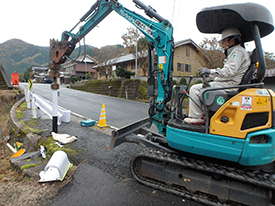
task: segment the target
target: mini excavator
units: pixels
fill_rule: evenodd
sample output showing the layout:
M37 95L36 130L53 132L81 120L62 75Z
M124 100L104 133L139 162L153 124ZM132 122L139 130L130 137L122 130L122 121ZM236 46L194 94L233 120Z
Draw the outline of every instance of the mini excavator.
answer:
M191 77L187 85L172 86L174 45L173 36L173 28L170 22L161 16L151 7L144 4L138 0L133 0L137 8L144 10L149 19L125 8L116 0L98 0L71 30L63 32L61 41L50 40L50 61L51 75L55 80L51 89L58 89L56 79L59 75L59 65L65 62L74 49L76 44L98 24L113 11L117 13L131 23L144 34L148 42L148 92L150 99L148 117L121 128L112 132L112 138L108 148L112 149L126 142L134 143L146 148L142 152L132 159L130 167L133 176L140 182L145 185L181 196L208 205L273 205L275 201L275 124L274 109L275 93L270 89L264 88L263 82L265 75L265 61L261 42L261 38L271 33L274 29L273 19L269 10L261 5L253 3L245 3L233 4L204 8L197 14L196 21L199 31L203 33L220 33L226 28L238 28L242 34L242 46L245 42L255 41L255 48L251 54L251 64L239 85L233 87L219 88L206 87L200 94L206 120L205 125L195 125L185 124L183 120L186 116L183 112L182 104L190 85L192 79ZM150 131L151 124L157 125L158 133ZM157 53L157 68L154 68L154 53ZM81 23L84 23L75 34L71 32ZM227 92L234 88L235 92ZM207 80L203 78L206 85Z

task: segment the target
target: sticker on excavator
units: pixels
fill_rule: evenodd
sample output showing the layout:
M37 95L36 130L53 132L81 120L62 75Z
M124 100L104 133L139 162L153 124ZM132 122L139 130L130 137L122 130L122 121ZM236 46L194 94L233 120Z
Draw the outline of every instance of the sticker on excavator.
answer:
M267 90L265 89L263 89L263 91L264 95L269 96L269 94Z
M220 106L224 104L225 102L225 98L220 96L221 97L217 97L216 100L216 104Z
M252 110L252 97L244 96L242 96L241 107L242 110Z
M262 96L263 95L263 91L261 89L257 89L256 91L258 95Z
M159 64L163 64L167 62L166 60L166 56L160 56L159 59Z
M154 37L153 32L153 30L151 29L143 23L141 21L137 20L136 19L135 24L136 26L140 28L144 31L149 35L153 37ZM123 14L122 16L127 19L127 20L131 22L132 19L126 14L126 16Z
M256 98L256 105L262 106L266 106L268 101L267 98L262 98L258 97L260 98Z
M159 64L159 69L162 70L163 70L163 64Z

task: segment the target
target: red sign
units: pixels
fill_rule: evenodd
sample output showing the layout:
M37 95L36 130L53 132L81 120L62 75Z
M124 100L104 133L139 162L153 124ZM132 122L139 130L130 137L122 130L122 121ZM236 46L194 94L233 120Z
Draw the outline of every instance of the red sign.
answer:
M19 86L19 77L18 73L11 73L12 85L15 86Z

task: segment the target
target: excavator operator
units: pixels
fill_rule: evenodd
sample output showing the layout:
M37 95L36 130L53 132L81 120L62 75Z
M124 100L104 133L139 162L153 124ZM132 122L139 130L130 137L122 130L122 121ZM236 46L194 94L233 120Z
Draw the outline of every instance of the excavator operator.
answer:
M234 86L240 84L243 76L248 68L250 64L250 58L248 54L244 48L240 45L241 41L241 34L239 30L235 28L228 28L223 30L221 34L221 39L219 42L224 51L226 58L225 57L223 68L210 69L206 68L200 68L199 71L200 76L204 76L203 75L215 77L213 82L209 82L211 87L227 87ZM184 122L190 124L204 124L205 120L203 117L202 104L199 97L199 92L203 87L203 83L193 85L190 89L189 94L193 101L189 101L189 113L188 117L184 119ZM195 101L196 103L192 102Z

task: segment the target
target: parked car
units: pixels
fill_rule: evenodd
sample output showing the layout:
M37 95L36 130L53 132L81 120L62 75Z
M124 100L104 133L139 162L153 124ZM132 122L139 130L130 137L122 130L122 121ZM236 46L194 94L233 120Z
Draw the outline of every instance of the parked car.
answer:
M44 79L44 83L52 83L54 81L51 79Z

